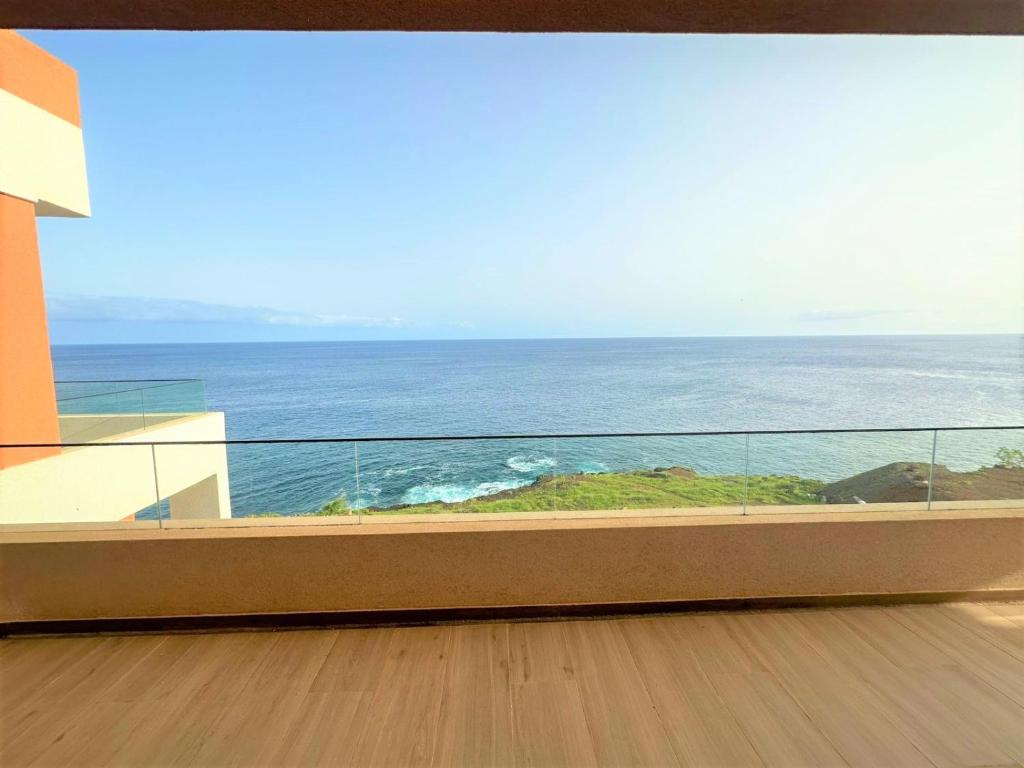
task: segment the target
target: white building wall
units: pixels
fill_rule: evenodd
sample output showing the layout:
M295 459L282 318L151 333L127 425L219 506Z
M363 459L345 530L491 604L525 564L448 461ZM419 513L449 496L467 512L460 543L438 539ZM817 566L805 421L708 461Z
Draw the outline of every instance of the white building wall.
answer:
M226 518L231 516L226 448L222 445L104 445L108 443L128 443L223 440L225 436L224 413L212 412L182 416L147 428L116 434L82 447L65 448L60 454L0 470L0 524L31 523L105 522L125 519L163 499L170 499L171 516L185 518ZM103 416L69 417L89 420Z

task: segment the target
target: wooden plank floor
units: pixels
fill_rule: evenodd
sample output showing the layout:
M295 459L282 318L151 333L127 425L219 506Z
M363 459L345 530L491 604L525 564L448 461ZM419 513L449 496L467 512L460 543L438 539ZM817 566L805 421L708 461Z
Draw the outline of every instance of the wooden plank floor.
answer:
M222 634L0 640L0 761L1 766L456 766L1024 766L1024 602L721 613L609 620Z

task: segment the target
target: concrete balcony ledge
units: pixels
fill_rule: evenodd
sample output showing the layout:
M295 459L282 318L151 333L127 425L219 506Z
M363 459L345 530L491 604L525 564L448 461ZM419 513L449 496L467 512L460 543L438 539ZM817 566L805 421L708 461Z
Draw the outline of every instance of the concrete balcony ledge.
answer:
M173 423L198 419L202 420L210 414L204 413L140 413L136 414L59 414L58 421L62 443L81 443L139 441L146 439L143 435L155 433L160 434L162 428Z
M0 623L10 631L83 622L210 621L245 626L420 620L477 614L489 616L666 610L695 605L805 604L950 599L1007 599L1024 593L1024 507L996 509L804 513L789 514L462 521L458 522L282 525L194 525L188 527L62 531L5 531L0 534Z
M298 516L174 519L84 523L0 524L0 543L121 540L156 540L180 538L242 538L247 537L409 534L487 531L563 530L609 528L791 525L795 523L848 523L870 521L894 522L981 519L1014 519L1024 517L1024 500L983 502L949 502L952 506L926 510L924 504L912 503L750 507L747 514L740 514L735 507L709 508L532 512L499 514L461 513L457 514L345 516Z
M666 524L706 525L714 521L730 524L749 524L762 519L783 523L811 516L820 521L860 520L867 516L884 516L888 519L914 519L922 513L930 513L938 519L946 513L953 518L975 515L987 517L1004 511L1014 516L1024 509L1024 499L1008 500L935 502L929 511L925 502L900 503L751 506L743 514L737 506L716 507L584 510L562 510L504 513L460 513L345 515L330 516L302 515L271 517L260 516L228 518L207 517L109 521L0 524L0 534L31 534L43 532L63 533L74 539L76 532L97 531L126 531L199 529L207 532L225 528L235 530L294 529L299 533L323 533L325 528L340 526L386 527L391 530L402 530L402 526L444 526L440 530L451 530L450 525L462 523L471 527L492 530L504 522L518 527L538 521L636 521L644 525L655 525L659 519Z

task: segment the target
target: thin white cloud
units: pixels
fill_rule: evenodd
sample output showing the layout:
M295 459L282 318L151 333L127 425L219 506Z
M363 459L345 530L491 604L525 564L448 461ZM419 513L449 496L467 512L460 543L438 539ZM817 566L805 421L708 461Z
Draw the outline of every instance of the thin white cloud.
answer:
M909 310L900 309L894 310L878 310L865 309L861 310L833 310L804 312L798 315L796 319L801 322L837 322L859 320L883 316L905 313Z
M204 324L241 324L270 326L392 328L402 327L406 325L399 317L384 317L296 312L260 307L244 307L187 300L140 297L100 297L62 294L46 296L49 318L57 321Z

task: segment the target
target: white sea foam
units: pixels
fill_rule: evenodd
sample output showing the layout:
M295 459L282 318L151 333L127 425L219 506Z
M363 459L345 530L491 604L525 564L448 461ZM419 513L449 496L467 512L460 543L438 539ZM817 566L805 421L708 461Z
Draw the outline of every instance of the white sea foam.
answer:
M485 482L474 485L468 484L419 485L409 489L403 495L401 501L405 504L416 504L440 501L450 503L465 501L469 499L509 490L527 485L529 481L525 480L509 480Z
M375 505L375 500L382 494L382 488L378 487L361 487L358 497L353 493L353 497L349 503L350 509L362 509Z
M907 371L906 374L912 376L922 378L953 379L960 379L977 378L961 373L942 372L930 371Z
M551 468L557 465L556 460L550 457L538 456L516 455L506 460L505 464L514 471L522 473L533 473L546 468Z
M417 465L413 466L396 468L390 468L383 470L382 475L385 478L389 478L393 476L403 476L415 472L432 469L434 468L426 465Z
M578 463L576 468L578 472L586 474L594 474L608 472L609 470L607 465L599 461L584 461Z

